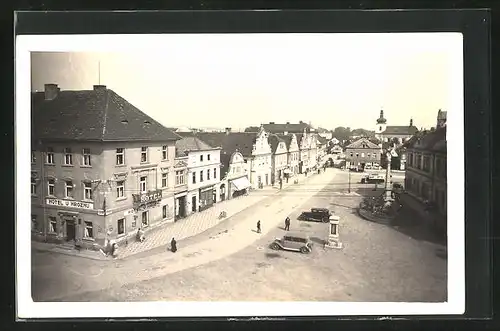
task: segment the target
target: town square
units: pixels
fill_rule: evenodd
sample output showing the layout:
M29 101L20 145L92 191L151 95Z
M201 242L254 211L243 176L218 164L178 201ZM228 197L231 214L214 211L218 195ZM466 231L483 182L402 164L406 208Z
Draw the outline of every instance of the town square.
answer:
M299 58L297 45L286 41L264 44L274 52L249 54L252 43L225 43L215 37L198 63L200 48L183 45L163 53L40 52L31 54L31 295L33 302L272 301L443 303L449 300L448 158L447 122L457 111L449 100L447 50L441 42L426 46L410 45L406 61L402 49L380 42L371 64L361 61L359 74L346 68L350 56L365 59L363 54L344 51L322 71L289 66ZM318 57L320 62L337 52L320 43L326 53Z

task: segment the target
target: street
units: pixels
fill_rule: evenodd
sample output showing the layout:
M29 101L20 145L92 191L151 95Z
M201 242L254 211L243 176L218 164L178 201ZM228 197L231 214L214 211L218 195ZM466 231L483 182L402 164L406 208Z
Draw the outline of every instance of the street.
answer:
M440 302L447 300L447 263L444 246L433 242L415 222L399 222L399 228L369 222L360 218L355 209L364 195L377 193L372 186L358 184L362 174L351 174L351 182L349 186L348 173L335 169L327 169L326 173L316 174L303 184L285 189L274 198L255 205L217 225L209 231L179 243L179 252L173 253L166 251L133 259L97 261L46 252L32 252L32 292L34 301L199 301L222 300L249 301L371 301ZM340 216L340 239L345 247L341 250L329 250L321 247L328 234L328 224L297 221L301 212L313 207L328 207ZM285 251L274 251L268 248L273 239L285 233L283 220L289 215L291 219L291 231L305 231L315 243L311 255ZM261 220L263 233L257 234L254 227L257 220Z

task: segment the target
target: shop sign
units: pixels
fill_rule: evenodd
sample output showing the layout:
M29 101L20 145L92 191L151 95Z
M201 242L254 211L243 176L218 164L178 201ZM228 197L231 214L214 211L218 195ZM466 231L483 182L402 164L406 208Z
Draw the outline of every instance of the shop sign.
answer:
M133 199L134 203L139 204L149 203L154 202L160 201L162 197L162 190L158 189L159 190L156 190L141 194L133 194Z
M72 208L85 209L94 209L93 203L70 200L66 200L50 198L46 198L46 204L49 205L55 206Z

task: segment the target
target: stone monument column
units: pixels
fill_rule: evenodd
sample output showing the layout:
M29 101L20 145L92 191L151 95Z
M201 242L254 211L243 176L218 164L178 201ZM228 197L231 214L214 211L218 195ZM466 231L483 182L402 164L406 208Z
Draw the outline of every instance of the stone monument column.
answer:
M342 249L344 245L340 242L339 235L339 220L340 220L339 216L335 215L330 216L328 241L324 247L329 248Z

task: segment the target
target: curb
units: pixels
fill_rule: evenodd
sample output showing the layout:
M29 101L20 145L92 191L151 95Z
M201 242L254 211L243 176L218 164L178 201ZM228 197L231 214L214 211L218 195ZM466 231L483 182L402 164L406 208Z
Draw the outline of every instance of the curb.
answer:
M34 250L43 252L47 252L71 256L93 260L103 261L107 261L108 259L104 257L100 258L101 257L96 257L75 253L61 249L62 250L57 250L50 248L36 247L32 245L31 248ZM98 253L100 252L95 252Z
M368 221L380 224L386 225L390 225L392 221L393 221L395 217L389 218L384 218L369 216L361 212L361 208L358 207L357 210L358 215L362 218Z

